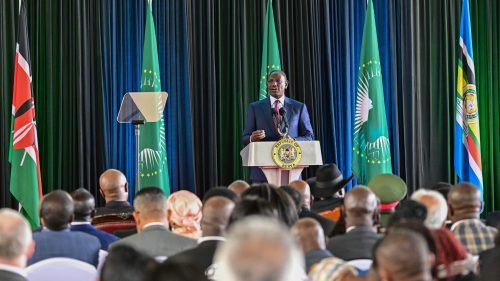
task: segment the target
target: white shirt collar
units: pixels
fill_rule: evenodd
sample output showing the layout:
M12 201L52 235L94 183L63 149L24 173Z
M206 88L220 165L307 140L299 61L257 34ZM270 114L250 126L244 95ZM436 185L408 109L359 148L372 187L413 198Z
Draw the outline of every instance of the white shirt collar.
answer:
M74 226L79 225L89 225L92 223L90 222L72 222L71 225L76 225Z
M221 241L225 242L226 240L226 238L221 236L205 236L207 237L202 237L197 240L198 244L201 244L202 242L209 241Z
M24 269L17 267L9 265L4 264L0 264L0 270L2 270L16 273L26 278L27 276L27 275Z
M143 226L143 229L145 229L150 226L154 226L156 225L166 227L165 224L164 224L160 222L154 222L146 224Z
M280 109L284 104L285 99L285 95L284 95L279 99L278 99L280 103L280 107L279 105ZM277 99L272 96L270 96L271 106L272 107L274 107L274 104Z

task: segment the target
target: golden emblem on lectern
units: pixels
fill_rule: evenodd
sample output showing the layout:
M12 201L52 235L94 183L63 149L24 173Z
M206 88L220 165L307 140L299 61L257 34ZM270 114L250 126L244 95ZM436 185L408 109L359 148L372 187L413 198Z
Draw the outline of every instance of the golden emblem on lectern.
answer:
M272 151L272 157L277 166L286 169L291 169L298 165L302 158L302 150L298 142L290 138L282 138L276 142L273 146Z

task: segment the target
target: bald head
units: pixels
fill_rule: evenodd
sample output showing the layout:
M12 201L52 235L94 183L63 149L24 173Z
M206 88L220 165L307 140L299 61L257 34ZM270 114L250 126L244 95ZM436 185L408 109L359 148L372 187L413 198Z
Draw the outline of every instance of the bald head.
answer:
M0 209L0 264L6 264L19 267L25 267L27 259L32 255L34 248L31 229L27 221L18 213L9 209Z
M446 199L439 192L431 190L420 189L411 195L411 199L421 203L427 208L427 213L425 221L426 226L432 229L437 229L442 227L447 217L448 209Z
M384 280L413 281L428 281L432 280L430 272L430 267L433 259L430 256L425 240L417 233L407 230L398 230L391 232L379 242L375 250L375 257L377 269L380 277Z
M74 221L91 221L95 210L95 201L93 195L89 193L85 188L79 188L71 193L71 196L74 202Z
M74 204L72 199L70 195L66 192L61 190L56 190L44 196L41 203L40 211L40 215L43 225L48 228L56 231L65 229L69 227L69 225L73 219L74 208Z
M469 183L465 182L454 186L448 193L448 199L449 211L450 219L454 222L464 219L472 219L479 218L480 212L482 205L479 189L475 186Z
M102 195L107 203L111 201L126 201L128 197L128 185L127 180L124 174L118 170L114 169L109 169L102 173L99 179L99 183L101 195Z
M299 242L302 248L304 254L317 249L325 249L325 239L323 230L321 226L315 219L309 218L302 218L295 223L292 228L292 233Z
M246 182L242 180L237 180L233 182L228 186L228 189L232 191L238 195L240 198L241 196L241 194L251 186Z
M220 196L216 196L208 199L203 206L202 211L201 228L202 232L202 236L206 237L209 236L223 236L229 221L232 212L235 206L234 202L224 197Z
M374 214L375 216L378 206L378 200L375 194L368 188L364 186L357 186L352 189L346 193L344 200L345 215L346 223L346 227L357 226L372 226L373 224Z
M294 180L296 181L292 181L289 185L295 188L299 191L303 198L304 202L304 207L308 209L310 209L311 203L311 193L309 184L305 181L301 180Z

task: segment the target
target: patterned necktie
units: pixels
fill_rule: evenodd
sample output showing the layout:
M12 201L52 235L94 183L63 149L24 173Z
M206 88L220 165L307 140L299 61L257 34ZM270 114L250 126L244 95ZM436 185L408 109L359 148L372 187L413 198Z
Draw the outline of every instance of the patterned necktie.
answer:
M280 106L280 102L279 100L275 100L274 105L274 107L277 113L278 119L278 121L281 121L281 116L279 112Z

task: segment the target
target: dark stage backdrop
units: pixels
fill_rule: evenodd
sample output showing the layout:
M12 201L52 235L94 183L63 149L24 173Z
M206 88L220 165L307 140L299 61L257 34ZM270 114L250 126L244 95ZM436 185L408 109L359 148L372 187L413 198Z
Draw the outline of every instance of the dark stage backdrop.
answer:
M116 124L115 118L123 93L139 89L146 1L124 0L101 1L63 0L29 1L29 32L44 192L59 188L70 190L83 186L97 194L97 176L106 168L120 168L134 182L133 130L128 126ZM229 184L232 180L248 176L239 159L241 133L247 104L257 99L261 57L263 20L265 15L266 0L247 1L241 0L153 0L153 9L158 39L163 89L170 93L166 114L167 148L172 189L188 188L201 194L212 186ZM394 171L406 180L411 191L441 181L454 182L453 151L454 108L457 43L462 0L414 0L410 1L374 0ZM283 67L290 79L288 95L307 104L317 139L322 143L324 161L337 163L345 175L351 174L352 112L365 10L365 0L273 0ZM500 193L495 189L500 183L500 111L499 87L500 75L500 3L495 0L471 0L471 14L480 120L485 198L487 210L500 209ZM7 158L9 136L13 65L17 19L17 1L0 0L0 93L2 100L0 107L0 157L1 205L13 205L8 190L9 174ZM305 177L315 174L312 168L306 171Z

